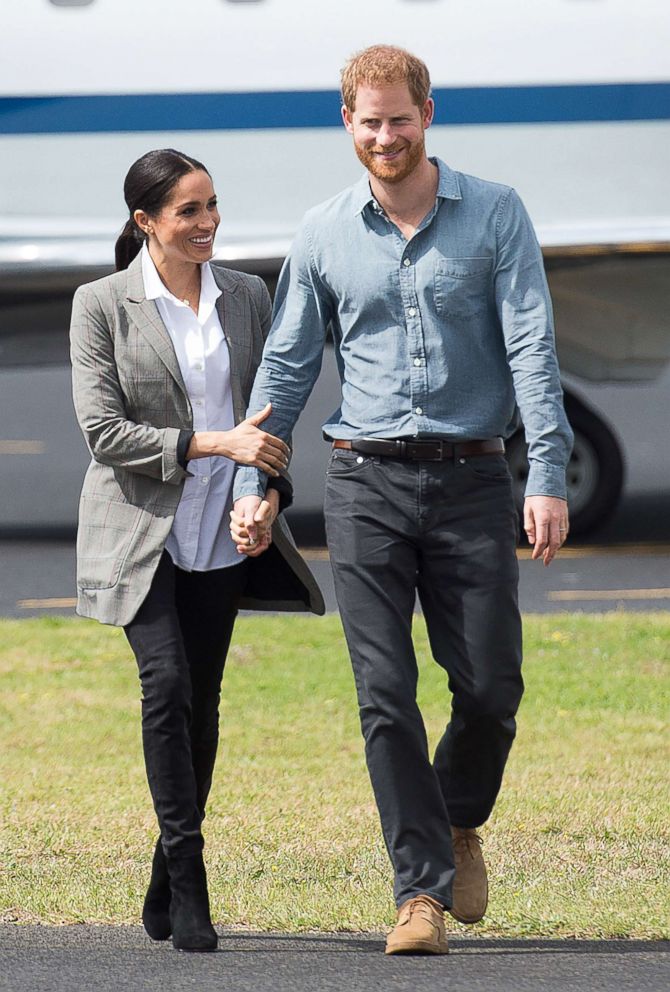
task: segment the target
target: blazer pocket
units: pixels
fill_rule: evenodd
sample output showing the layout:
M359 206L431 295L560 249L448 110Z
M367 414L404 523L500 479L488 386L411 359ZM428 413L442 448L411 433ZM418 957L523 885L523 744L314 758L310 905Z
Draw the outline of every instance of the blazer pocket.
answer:
M467 258L438 258L435 263L434 284L434 297L437 314L467 318L486 311L489 303L492 258L484 256Z
M83 589L106 589L114 586L118 581L121 570L127 557L142 516L142 508L120 501L81 497L77 545L77 586Z

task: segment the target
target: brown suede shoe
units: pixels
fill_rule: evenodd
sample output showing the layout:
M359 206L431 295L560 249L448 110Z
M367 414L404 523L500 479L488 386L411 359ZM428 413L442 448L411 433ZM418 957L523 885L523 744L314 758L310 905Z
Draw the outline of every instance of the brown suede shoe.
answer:
M488 897L488 884L486 868L481 850L482 841L475 829L452 827L452 836L455 866L455 877L453 885L453 906L448 910L453 917L461 923L472 924L481 920L486 912Z
M407 901L399 908L397 925L388 936L385 950L385 954L448 954L448 946L444 924L443 907L430 896L422 894Z

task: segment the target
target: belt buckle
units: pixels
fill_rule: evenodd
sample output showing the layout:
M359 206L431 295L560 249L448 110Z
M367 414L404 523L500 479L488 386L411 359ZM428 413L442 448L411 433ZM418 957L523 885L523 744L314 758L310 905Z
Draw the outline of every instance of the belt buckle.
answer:
M430 457L425 460L431 461L442 461L444 456L444 443L442 437L431 442L430 443L436 447L436 453Z

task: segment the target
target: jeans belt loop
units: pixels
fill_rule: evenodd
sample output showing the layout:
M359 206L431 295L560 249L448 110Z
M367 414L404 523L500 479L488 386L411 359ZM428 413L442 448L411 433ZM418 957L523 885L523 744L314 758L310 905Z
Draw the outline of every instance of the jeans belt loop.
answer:
M401 439L397 439L396 444L398 448L398 456L402 459L406 459L407 449L407 445L406 441Z

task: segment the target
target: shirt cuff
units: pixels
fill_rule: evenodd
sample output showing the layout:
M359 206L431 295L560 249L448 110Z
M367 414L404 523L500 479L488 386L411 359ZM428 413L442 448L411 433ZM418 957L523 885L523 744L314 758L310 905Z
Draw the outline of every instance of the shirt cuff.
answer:
M247 495L254 495L264 498L267 482L267 476L252 466L238 466L235 473L233 488L233 502Z
M542 462L536 462L531 460L529 466L529 473L525 493L526 497L538 495L555 497L567 500L565 469Z
M184 429L179 431L179 435L177 443L177 449L176 456L178 464L180 465L182 469L186 470L188 460L186 456L191 441L194 435L193 431Z

